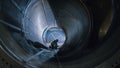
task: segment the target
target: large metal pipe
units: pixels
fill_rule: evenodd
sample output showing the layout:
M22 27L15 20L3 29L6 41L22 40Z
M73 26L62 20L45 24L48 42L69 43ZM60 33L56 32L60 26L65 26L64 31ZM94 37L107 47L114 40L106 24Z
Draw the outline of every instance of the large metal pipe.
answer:
M21 2L19 5L20 0L13 0L7 1L9 0L4 0L2 6L5 8L2 8L3 13L3 17L1 19L4 21L3 24L10 23L6 25L10 28L12 27L8 25L10 24L21 29L20 31L21 33L13 31L12 29L8 29L11 31L5 32L8 34L5 36L11 36L12 34L12 37L6 39L13 39L7 42L12 42L12 44L8 45L9 44L5 44L9 46L3 46L7 48L11 53L15 54L13 55L18 61L22 61L26 63L26 65L36 67L40 65L42 63L52 58L58 51L60 52L59 57L61 59L61 63L62 61L69 62L65 59L62 58L65 58L73 60L70 58L77 52L81 52L82 48L86 47L86 45L85 45L90 33L91 27L91 23L88 10L87 9L80 1L69 0L67 1L61 0L57 1L53 0L49 1L45 0L29 0L25 2L25 0L21 1ZM37 42L39 46L43 45L48 48L52 41L56 40L57 38L58 40L58 45L60 49L61 50L52 51L38 47L34 47L34 43L36 43ZM7 5L6 4L6 3L10 5L9 6ZM8 10L9 10L9 12L5 11ZM3 33L5 33L4 30ZM29 42L30 40L30 44Z

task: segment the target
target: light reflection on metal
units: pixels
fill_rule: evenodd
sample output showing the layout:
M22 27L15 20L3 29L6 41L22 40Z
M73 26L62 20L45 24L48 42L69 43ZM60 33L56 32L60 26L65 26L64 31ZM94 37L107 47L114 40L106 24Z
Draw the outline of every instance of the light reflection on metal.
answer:
M54 27L60 28L59 27L56 22L55 18L49 5L47 1L48 0L36 0L34 1L31 3L30 3L25 12L24 24L22 25L24 25L23 30L25 33L26 38L34 42L39 42L47 47L49 46L45 44L47 43L43 41L43 36L42 38L43 34L43 33L46 29Z
M105 19L102 23L99 31L99 40L102 40L104 38L108 31L111 25L113 17L113 12L111 8L108 13L106 15Z

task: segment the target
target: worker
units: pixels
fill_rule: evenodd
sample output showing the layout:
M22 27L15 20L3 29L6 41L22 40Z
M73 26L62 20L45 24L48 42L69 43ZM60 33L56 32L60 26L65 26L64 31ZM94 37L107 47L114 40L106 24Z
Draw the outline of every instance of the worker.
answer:
M57 39L53 41L52 41L50 46L48 47L52 49L57 49L58 46L57 41L58 43L58 39Z

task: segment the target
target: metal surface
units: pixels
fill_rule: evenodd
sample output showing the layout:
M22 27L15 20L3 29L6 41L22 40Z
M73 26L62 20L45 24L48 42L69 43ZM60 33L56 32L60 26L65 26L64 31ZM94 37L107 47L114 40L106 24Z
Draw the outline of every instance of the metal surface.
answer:
M26 1L24 0L20 1L21 3L19 4L19 0L9 0L11 1L4 0L2 4L3 7L6 7L4 8L2 8L3 13L1 17L1 21L0 22L2 22L0 26L1 26L1 31L0 38L1 38L4 45L2 45L6 51L7 52L12 55L11 56L15 57L15 60L22 64L26 67L38 67L44 63L45 62L53 58L54 60L55 58L55 56L54 55L62 50L64 51L60 53L68 52L67 51L65 51L74 46L77 48L79 45L81 50L84 46L85 45L81 45L88 37L90 31L91 25L91 24L88 13L84 7L79 3L80 5L76 5L76 3L73 3L73 5L71 5L72 1L69 2L65 1L60 1L64 4L63 5L56 3L56 6L55 6L47 1L48 0L36 0L32 1L28 0ZM49 47L54 40L58 40L57 45L58 43L58 49L52 49L54 50L49 49ZM59 12L55 12L54 6L58 8L56 10ZM78 49L75 50L71 49L73 53ZM76 9L77 7L76 6L80 7L78 8L80 9ZM65 56L69 54L69 52L68 54L64 53L67 54L62 56ZM9 6L4 4L9 4ZM8 10L9 10L9 12L5 11ZM10 40L11 41L6 41L6 40ZM63 8L63 10L60 9ZM6 34L6 35L3 34L7 33ZM55 0L54 3L56 2ZM6 37L8 38L3 38ZM77 37L78 39L75 38ZM19 27L19 31L18 29ZM59 49L60 47L60 51Z
M58 29L62 30L57 24L55 18L51 9L47 1L48 0L34 0L36 1L31 1L31 2L28 6L25 11L25 16L24 14L25 19L24 17L23 30L25 34L26 38L26 39L30 40L34 42L39 42L45 46L48 47L50 46L45 44L48 43L44 41L43 38L43 33L51 28L60 28ZM55 40L54 38L53 40Z
M0 5L2 5L1 10L2 10L0 14L0 57L4 58L6 62L7 61L8 61L7 66L5 62L6 67L10 65L10 66L20 68L24 67L29 68L95 68L93 67L100 68L109 67L113 68L120 64L118 64L114 66L106 65L109 64L115 64L113 63L108 63L110 62L114 62L120 57L115 57L119 55L119 51L117 54L116 52L118 51L120 42L119 41L120 28L113 29L111 33L107 39L104 39L108 33L109 29L112 25L111 24L118 22L119 24L119 20L115 19L116 20L113 19L114 15L112 10L113 4L113 0L81 0L82 1L76 0L0 0ZM103 39L106 41L104 42L99 44L99 39ZM93 40L95 44L88 43L88 41L92 42L90 41ZM116 53L116 55L111 58L110 57ZM54 49L54 45L59 47L55 48ZM91 33L91 28L93 28L92 32L94 33ZM103 62L105 62L103 64L99 65L99 64ZM92 17L93 19L92 24L91 21ZM105 61L107 60L106 59L110 58L110 60ZM89 10L90 12L92 14L89 14ZM97 39L92 39L94 38L99 38ZM120 13L115 13L118 14Z
M64 44L66 38L65 37L64 31L58 26L55 19L51 9L47 0L42 0L26 1L26 3L25 4L23 0L21 4L18 4L18 1L12 0L8 1L7 0L3 1L3 6L7 8L4 8L3 9L4 13L2 14L6 14L2 17L1 15L1 21L0 19L1 25L0 23L1 29L2 34L0 37L2 41L2 45L1 46L5 48L8 51L5 51L10 53L8 54L12 54L13 58L14 56L16 60L20 62L24 62L26 63L25 67L29 66L33 67L37 67L37 66L53 57L59 50L60 49L50 50L48 47L49 47L51 42L57 39L59 40L58 45L61 46ZM54 36L50 38L47 37L49 35L55 35L56 33L60 35L57 36L62 36L65 38L62 40L58 38L54 38ZM5 43L5 38L2 37L3 34L4 36L4 33L7 33L6 38L10 40L8 44ZM34 43L38 43L39 48L34 47ZM10 8L8 7L11 6L10 12L6 12L6 10ZM48 32L49 32L51 28L56 28L51 30L53 31L49 34ZM5 26L9 28L10 29L10 33L6 28L4 28ZM41 46L44 46L48 48L47 49L41 48ZM12 21L9 20L5 17L10 17ZM14 13L11 11L13 11L19 15L12 14ZM4 4L7 3L10 5L8 6ZM48 42L44 41L45 40L51 40ZM20 7L24 5L22 4L26 5L24 7ZM13 18L17 16L20 16L16 18ZM2 30L5 30L5 32L2 32ZM45 33L43 32L47 32L47 34ZM11 36L12 34L12 38ZM45 37L43 37L44 35ZM23 9L24 8L26 9ZM57 29L59 30L56 30ZM10 43L12 44L9 44ZM48 44L49 43L49 46ZM6 46L7 45L9 46Z

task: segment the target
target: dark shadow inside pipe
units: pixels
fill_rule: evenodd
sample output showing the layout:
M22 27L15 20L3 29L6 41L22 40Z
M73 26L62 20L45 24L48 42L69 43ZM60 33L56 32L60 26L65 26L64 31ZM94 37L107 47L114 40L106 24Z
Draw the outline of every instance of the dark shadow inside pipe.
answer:
M94 51L96 52L97 48L99 48L103 42L100 43L99 41L99 37L101 39L99 32L100 34L99 30L104 28L102 27L107 21L107 24L105 24L107 28L106 32L109 28L111 23L111 18L113 14L113 3L112 1L96 0L88 0L82 1L86 4L86 6L84 6L80 4L78 0L74 1L73 0L61 1L54 1L50 0L52 1L50 2L53 8L54 13L56 16L57 21L59 24L65 31L67 35L67 41L64 46L58 54L59 58L61 63L64 64L64 63L69 65L70 64L75 62L73 61L77 61L79 62L82 57L92 54L90 53ZM91 32L92 30L90 37L91 35L89 43L85 39L87 38L88 40L87 35L89 34L89 30L91 26L90 25L89 14L87 14L87 12L86 7L87 5L87 7L90 13L90 16L92 20L92 27L93 25ZM87 58L91 58L91 61L94 56L95 55L99 55L93 53L91 57L85 57ZM82 58L83 62L87 62L84 57L83 60ZM104 36L102 38L107 35L105 33ZM86 52L88 53L90 54L86 54ZM83 41L85 41L85 44L84 43ZM103 39L104 41L106 40L104 39ZM52 61L54 60L55 61L53 58ZM104 44L107 45L109 44ZM84 53L85 50L85 55ZM110 18L109 16L110 14ZM82 51L82 55L81 53ZM99 61L101 61L100 59ZM82 24L81 23L82 21ZM81 27L82 26L82 29ZM87 45L89 46L86 46ZM102 51L102 48L101 49ZM66 63L67 62L69 63Z
M63 28L67 36L67 38L66 42L61 49L58 54L59 58L61 58L61 61L66 62L67 62L77 59L74 55L76 54L76 52L82 53L81 52L81 50L86 47L87 43L87 40L89 36L91 27L91 20L90 20L88 11L82 3L81 5L80 1L76 2L78 1L71 1L73 0L65 1L53 1L51 0L50 3L52 7L54 13L56 17L57 22L60 26L61 27Z

